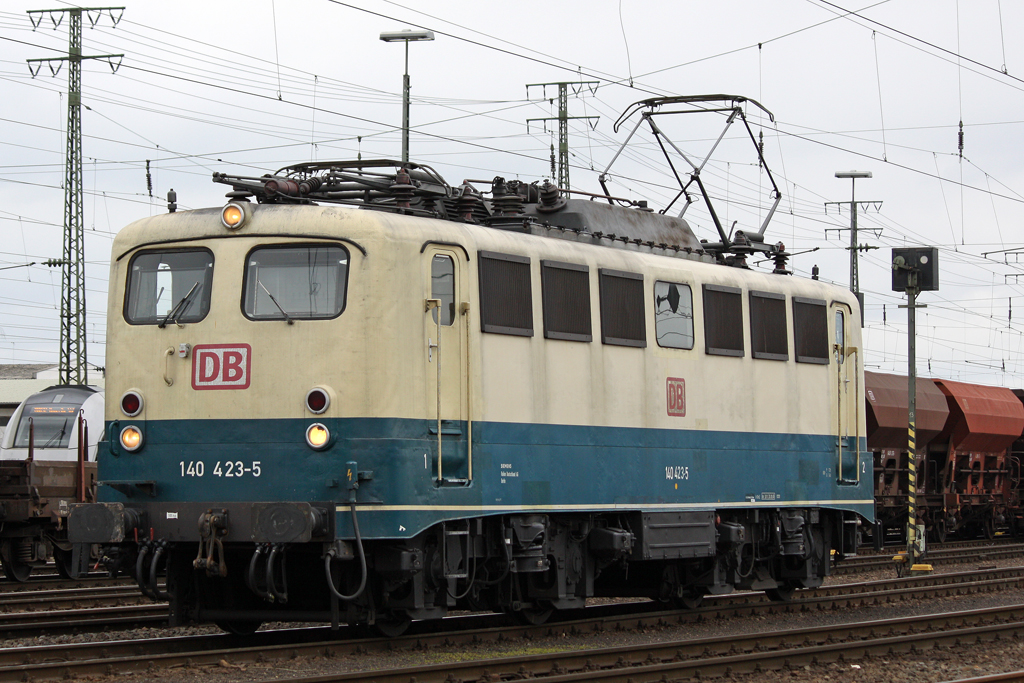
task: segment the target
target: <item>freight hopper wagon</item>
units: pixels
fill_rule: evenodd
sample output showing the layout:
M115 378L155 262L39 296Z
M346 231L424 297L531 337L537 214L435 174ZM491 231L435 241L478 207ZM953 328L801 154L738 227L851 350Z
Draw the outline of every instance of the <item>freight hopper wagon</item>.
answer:
M1020 466L1009 449L1024 429L1024 410L1019 399L1008 389L941 380L917 379L916 524L924 525L931 539L942 543L950 533L962 537L993 537L997 530L1014 528L1020 507ZM865 372L868 423L868 447L874 453L876 514L885 541L904 543L908 508L909 475L907 441L908 415L907 377Z
M1010 529L1017 536L1024 535L1024 433L1012 443L1009 454L1009 464L1011 472L1011 489L1009 509ZM1024 389L1012 389L1013 394L1024 404Z
M481 190L470 180L452 188L431 168L414 163L365 161L301 164L264 177L214 176L231 187L227 206L148 217L120 231L113 244L108 323L106 434L100 465L101 502L76 507L69 522L77 550L100 544L104 560L129 570L151 596L169 597L173 623L214 622L231 631L250 631L269 620L369 623L394 634L414 619L438 619L454 609L498 609L537 623L557 609L578 608L593 596L643 596L692 606L705 594L758 588L779 599L825 580L832 557L855 553L862 519L872 519L870 463L865 450L858 300L846 289L788 274L784 246L765 244L762 233L721 233L722 244L699 242L684 220L615 198L576 199L552 185L494 180ZM775 264L757 272L745 260L760 253ZM743 108L733 103L729 120L743 120Z
M942 540L945 533L955 532L964 537L982 536L993 538L997 529L1008 529L1013 518L1012 509L1017 507L1014 479L1019 476L1019 471L1015 472L1009 450L1024 430L1024 407L1010 389L961 383L948 380L934 380L939 389L946 395L950 413L943 431L938 435L929 448L929 466L934 468L934 484L928 484L928 494L934 493L936 497L928 501L928 513L936 532L936 538ZM938 495L942 496L940 509Z
M875 533L881 535L881 542L891 544L905 542L909 500L910 460L908 429L908 377L865 371L865 388L867 428L867 448L872 453L874 462ZM926 456L928 446L943 429L949 414L945 396L930 378L916 378L916 448L913 456L918 486L917 506L925 505L926 482L930 473Z
M26 581L33 568L41 566L52 557L59 572L68 578L72 555L65 522L72 504L95 500L95 486L97 443L103 427L103 392L87 386L53 386L30 396L16 409L0 444L0 558L6 578L16 581Z

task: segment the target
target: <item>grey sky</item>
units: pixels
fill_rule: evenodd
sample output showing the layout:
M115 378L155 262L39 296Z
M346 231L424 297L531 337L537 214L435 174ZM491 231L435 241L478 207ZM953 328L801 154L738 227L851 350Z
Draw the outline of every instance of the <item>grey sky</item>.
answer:
M84 29L84 54L126 53L116 75L103 61L88 62L83 72L85 209L90 362L103 365L107 272L112 234L136 218L164 211L166 191L173 187L183 208L221 205L225 188L209 181L212 170L259 174L309 159L399 157L402 45L381 43L378 33L420 26L436 31L436 41L409 46L413 91L411 157L436 168L451 183L499 174L531 181L550 176L550 130L525 120L558 114L532 83L600 80L599 87L569 98L571 115L601 117L592 131L580 120L571 125L572 187L599 192L596 171L604 170L626 131L612 132L612 124L629 103L659 94L730 93L757 99L776 115L775 125L747 109L752 125L764 134L765 156L785 196L766 236L793 251L820 250L794 258L791 266L804 277L816 263L824 279L848 284L848 233L849 216L823 204L850 199L850 181L834 178L835 170L871 170L875 178L857 183L857 199L884 201L881 212L860 214L861 242L880 248L863 254L860 281L866 297L865 359L870 369L905 373L906 336L902 297L890 291L889 248L926 243L940 247L941 291L922 295L929 307L918 316L920 373L1010 387L1024 387L1022 267L1013 256L981 254L1021 247L1024 185L1019 157L1024 129L1024 47L1012 40L1024 26L1024 5L1006 0L836 3L865 17L847 16L824 0L725 3L606 1L494 5L456 1L339 3L326 0L225 2L127 2L123 21L113 30L109 16ZM24 60L63 54L67 48L67 22L54 31L47 20L33 33L25 11L62 5L6 0L0 17L0 267L61 256L66 69L53 79L46 67L32 80ZM56 361L60 273L39 266L0 271L0 363ZM755 231L770 202L767 181L749 144L735 127L705 173L728 224ZM662 207L672 194L665 169L646 138L615 166L612 191ZM686 116L665 125L669 136L689 153L701 156L723 124L720 118ZM695 207L687 215L701 237L716 238L706 214ZM145 160L150 160L153 200L147 193ZM958 124L964 123L963 158L958 155Z

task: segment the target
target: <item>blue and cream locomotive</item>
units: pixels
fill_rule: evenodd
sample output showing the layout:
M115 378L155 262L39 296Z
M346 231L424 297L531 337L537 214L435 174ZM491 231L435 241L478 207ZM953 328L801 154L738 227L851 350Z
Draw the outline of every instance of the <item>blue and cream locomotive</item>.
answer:
M428 166L388 161L299 164L264 177L214 175L232 188L227 206L149 217L122 229L113 245L108 316L106 437L100 458L101 502L73 508L69 528L83 566L91 544L109 564L133 573L147 594L170 599L173 623L212 622L241 633L271 619L367 623L396 634L412 619L438 618L457 608L505 610L534 623L595 596L646 596L692 606L704 595L752 587L784 600L795 588L819 586L836 556L855 552L860 523L873 517L871 456L866 452L859 307L849 290L788 275L783 248L740 233L714 246L698 241L683 219L602 199L573 199L553 186L495 180L487 193L468 183L453 188ZM775 258L776 272L755 272L744 264L752 252Z

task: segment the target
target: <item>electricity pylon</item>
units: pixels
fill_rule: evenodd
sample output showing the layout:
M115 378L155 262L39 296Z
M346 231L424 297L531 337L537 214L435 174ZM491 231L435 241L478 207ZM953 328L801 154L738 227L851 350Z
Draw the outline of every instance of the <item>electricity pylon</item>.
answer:
M570 190L569 173L568 120L573 119L594 119L596 124L597 116L569 116L567 108L568 94L568 86L572 85L578 94L584 87L589 87L593 93L599 83L599 81L579 82L567 82L532 84L527 84L527 93L531 87L543 87L546 95L546 86L558 86L559 96L559 117L535 118L527 119L528 128L530 122L537 121L543 122L557 120L559 124L559 145L557 186L564 190ZM577 90L575 86L580 86Z
M120 20L125 7L103 7L98 8L70 8L28 11L34 30L38 28L44 16L50 16L54 29L58 28L65 14L69 15L69 47L67 56L27 60L33 78L38 74L43 62L47 63L53 76L57 75L63 62L68 62L68 111L65 178L64 234L59 375L59 384L88 384L86 338L86 299L85 292L81 120L81 61L88 59L106 59L115 73L124 55L82 55L82 13L86 12L92 26L97 24L106 11L115 27Z

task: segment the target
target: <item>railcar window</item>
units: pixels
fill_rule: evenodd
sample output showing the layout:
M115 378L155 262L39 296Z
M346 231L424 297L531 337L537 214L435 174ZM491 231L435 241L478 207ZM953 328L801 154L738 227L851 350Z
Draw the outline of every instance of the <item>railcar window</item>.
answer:
M829 352L826 301L799 297L793 297L794 353L797 362L820 364L829 364Z
M660 281L656 281L654 287L656 341L661 347L681 349L693 349L694 342L692 291L688 285Z
M590 291L589 270L587 266L553 261L541 260L541 267L543 302L544 334L546 338L588 342L592 342L591 302Z
M124 308L124 317L130 324L159 324L169 322L192 323L204 320L210 308L212 272L214 260L211 251L201 250L154 251L142 252L133 257L129 266L129 279Z
M784 294L752 291L749 293L750 313L751 350L753 358L788 361L787 319Z
M642 347L646 347L646 329L645 308L643 292L643 275L606 269L599 269L602 340L603 344Z
M21 416L13 444L15 448L28 448L30 439L30 417L33 447L41 449L46 448L67 448L73 430L77 428L76 418L80 405L66 405L46 404L25 407Z
M480 290L481 330L487 332L533 337L532 290L529 257L482 251L478 253Z
M440 309L433 309L432 314L434 322L438 322L438 311L440 310L440 325L452 326L455 316L455 307L454 284L455 273L453 260L450 256L440 255L435 255L432 260L431 269L431 297L441 301Z
M243 295L243 311L246 317L255 320L326 319L337 317L345 307L349 253L343 246L319 245L279 246L254 249L248 256L246 262L245 289Z
M745 353L742 326L742 294L739 288L708 284L704 284L703 291L705 338L705 350L707 354L743 357Z

